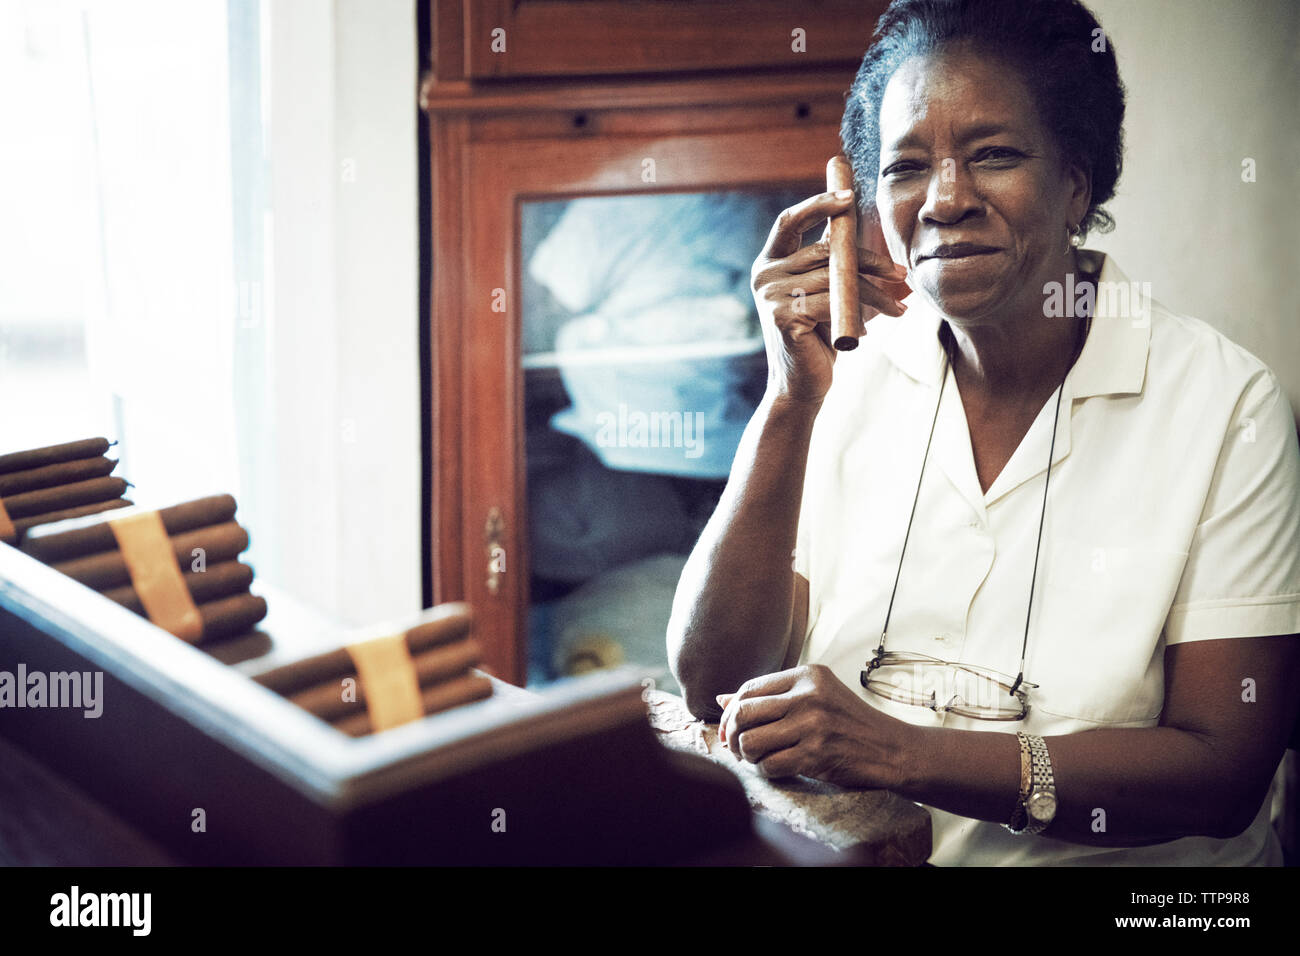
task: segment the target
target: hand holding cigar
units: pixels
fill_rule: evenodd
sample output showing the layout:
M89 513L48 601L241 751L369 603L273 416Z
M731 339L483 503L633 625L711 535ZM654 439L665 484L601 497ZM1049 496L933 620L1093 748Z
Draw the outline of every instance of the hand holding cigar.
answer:
M830 386L832 365L839 351L855 348L867 320L881 313L900 317L905 310L899 300L912 292L905 282L906 269L893 263L888 254L858 245L858 229L851 170L841 155L828 162L828 182L837 186L785 209L776 220L765 245L754 264L751 285L762 323L771 333L765 335L772 390L803 405L819 405ZM803 244L804 233L823 224L827 225L821 242ZM871 220L867 224L868 244L883 249L883 241Z

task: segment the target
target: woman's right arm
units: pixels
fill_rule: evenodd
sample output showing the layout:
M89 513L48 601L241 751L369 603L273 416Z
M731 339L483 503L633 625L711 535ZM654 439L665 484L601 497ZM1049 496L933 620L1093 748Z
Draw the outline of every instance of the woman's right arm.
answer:
M828 248L825 239L800 249L802 233L848 208L853 199L825 192L781 212L754 267L752 284L767 348L769 372L767 390L740 443L725 491L687 562L677 590L668 631L669 659L691 713L701 717L717 717L716 695L733 692L748 678L780 669L798 652L807 610L807 584L791 569L809 444L814 421L830 384L835 353L830 344ZM901 280L905 273L885 257L864 249L859 251L859 296L867 314L902 314L897 298L908 292Z

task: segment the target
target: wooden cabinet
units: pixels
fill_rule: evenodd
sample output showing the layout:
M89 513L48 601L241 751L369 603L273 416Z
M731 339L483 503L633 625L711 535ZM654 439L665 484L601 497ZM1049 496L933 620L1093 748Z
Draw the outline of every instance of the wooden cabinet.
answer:
M567 197L748 188L822 188L826 160L839 149L838 133L845 95L881 4L825 2L793 15L784 3L574 2L570 0L503 0L480 3L435 3L430 12L434 61L420 93L429 120L431 179L432 556L434 601L468 600L474 608L490 671L516 684L525 681L529 567L522 404L520 210L525 201ZM789 44L760 38L801 26L822 53L803 59L789 56ZM495 55L488 48L492 24L505 24L507 53Z

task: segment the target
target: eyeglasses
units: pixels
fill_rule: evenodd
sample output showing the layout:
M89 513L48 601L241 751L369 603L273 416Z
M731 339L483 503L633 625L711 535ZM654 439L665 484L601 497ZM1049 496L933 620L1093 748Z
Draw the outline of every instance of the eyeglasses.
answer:
M862 684L869 691L879 696L906 704L926 707L938 713L948 713L978 719L1009 721L1024 719L1028 712L1027 690L1039 686L981 666L942 660L918 653L885 651L875 654L862 675Z
M1037 567L1064 381L1058 391L1046 472L1042 505L1018 675L1013 678L995 670L977 665L944 661L916 652L885 652L886 635L930 448L951 360L948 336L950 332L945 321L939 331L946 355L939 394L887 611L878 646L860 676L861 685L871 693L910 705L926 707L936 712L988 720L1024 720L1029 710L1027 691L1040 686L1024 680L1024 668ZM1090 315L1081 330L1071 368L1081 352L1091 324Z

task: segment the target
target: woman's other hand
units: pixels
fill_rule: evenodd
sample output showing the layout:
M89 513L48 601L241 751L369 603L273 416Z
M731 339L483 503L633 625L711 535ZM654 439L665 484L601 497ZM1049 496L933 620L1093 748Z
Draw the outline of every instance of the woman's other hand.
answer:
M718 697L724 709L719 728L720 738L737 757L755 764L763 775L771 778L802 775L848 787L897 789L901 782L907 735L913 726L878 711L847 687L824 665L807 665L751 679L735 693Z
M853 202L853 195L825 192L784 210L775 221L764 248L753 265L751 285L760 316L768 355L769 389L779 396L819 406L829 388L835 355L830 336L829 245L825 232L819 241L801 249L802 234L822 222L847 211ZM900 301L911 292L903 280L907 271L884 255L859 247L858 291L865 321L881 313L900 316L904 309Z

